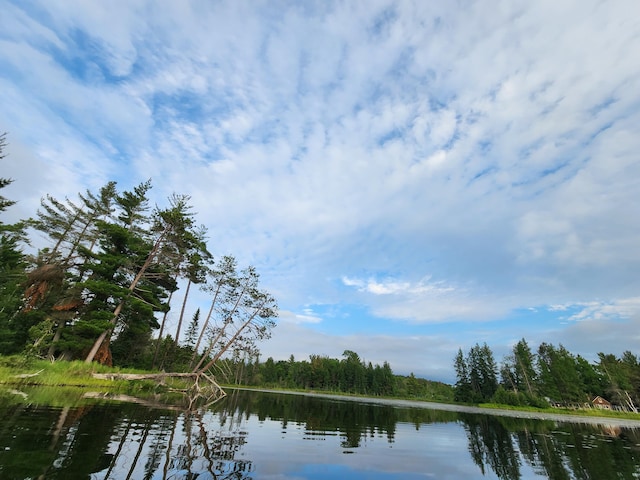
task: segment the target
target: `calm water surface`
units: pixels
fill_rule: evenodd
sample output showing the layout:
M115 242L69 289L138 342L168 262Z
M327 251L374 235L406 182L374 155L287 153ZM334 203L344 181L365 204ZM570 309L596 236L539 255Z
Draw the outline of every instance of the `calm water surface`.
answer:
M470 414L415 408L406 408L292 395L241 391L232 391L226 399L203 412L188 413L129 404L95 403L56 408L15 403L6 392L0 395L0 479L311 479L339 478L358 479L590 479L599 480L640 478L640 430Z

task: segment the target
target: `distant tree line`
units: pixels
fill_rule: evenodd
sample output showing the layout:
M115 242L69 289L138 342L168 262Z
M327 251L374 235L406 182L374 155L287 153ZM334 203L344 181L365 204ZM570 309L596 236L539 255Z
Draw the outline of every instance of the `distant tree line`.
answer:
M561 345L555 346L549 343L542 343L534 353L525 340L521 339L498 366L491 350L486 344L473 346L466 354L460 348L453 362L457 378L455 386L455 401L472 403L493 402L502 404L544 406L550 404L573 406L583 405L592 401L597 395L610 402L614 408L636 412L640 401L640 362L637 356L627 350L620 358L610 354L599 353L597 362L591 363L579 355L574 355Z
M228 358L217 364L217 377L229 384L335 392L340 392L370 396L393 396L438 401L453 401L453 391L450 385L418 378L412 372L409 376L395 375L387 361L380 365L364 361L355 351L345 350L341 359L317 355L311 355L308 360L295 360L293 355L287 360L274 361L270 356L265 362L260 362L259 358Z
M74 359L150 369L173 368L195 372L206 372L225 355L257 354L259 341L269 337L277 316L276 300L259 286L259 276L253 267L239 269L235 257L225 256L215 261L206 246L207 228L197 224L187 195L172 194L164 207L152 206L148 195L152 185L148 180L127 191L119 191L114 181L97 190L79 194L76 200L58 199L46 194L35 217L12 224L0 223L0 355L25 354L55 360ZM185 333L189 294L197 286L210 297L210 307L202 319L198 309ZM179 314L176 329L168 332L167 313L176 303ZM35 237L44 246L34 254L25 254L24 249ZM0 195L0 213L16 203ZM6 137L0 136L0 158L5 157ZM12 179L0 178L0 189L12 184ZM177 296L179 284L185 285L183 295Z

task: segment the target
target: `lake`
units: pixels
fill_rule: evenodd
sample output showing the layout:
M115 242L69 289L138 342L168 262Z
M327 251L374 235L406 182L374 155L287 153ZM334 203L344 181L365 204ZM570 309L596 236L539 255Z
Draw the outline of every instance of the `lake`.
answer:
M333 478L364 479L592 479L599 480L640 478L640 429L538 420L395 406L298 395L230 390L228 397L204 411L189 413L134 404L80 400L70 395L67 402L56 402L56 406L18 404L13 397L20 394L5 391L0 394L0 479L7 479L320 479Z

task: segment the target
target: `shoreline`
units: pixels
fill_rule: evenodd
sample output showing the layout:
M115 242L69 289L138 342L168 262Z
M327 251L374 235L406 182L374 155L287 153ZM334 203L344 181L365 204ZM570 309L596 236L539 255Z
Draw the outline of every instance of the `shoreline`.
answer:
M369 397L327 394L323 393L265 389L246 387L223 387L232 390L242 390L271 393L306 396L338 400L384 405L407 408L418 408L477 414L493 415L518 418L541 420L549 420L567 423L578 423L594 425L614 426L628 428L640 428L640 418L636 420L610 417L602 417L575 415L560 413L535 412L518 410L497 409L463 405L449 404L425 401Z

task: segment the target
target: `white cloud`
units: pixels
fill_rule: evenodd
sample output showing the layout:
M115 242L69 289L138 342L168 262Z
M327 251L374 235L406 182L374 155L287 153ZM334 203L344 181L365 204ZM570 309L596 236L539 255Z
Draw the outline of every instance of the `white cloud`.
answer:
M309 309L305 309L303 314L296 313L288 311L279 311L279 322L298 324L316 324L322 322L322 318L313 313L313 311Z
M0 126L9 132L11 162L12 193L21 202L16 208L28 217L44 192L61 198L116 178L124 187L152 177L157 200L174 191L190 194L201 221L209 226L213 252L236 254L242 263L254 263L287 312L302 312L307 304L358 304L380 318L418 322L501 319L514 309L573 303L618 305L637 294L640 227L638 140L640 69L628 54L640 48L639 3L632 1L610 2L588 1L467 3L464 8L448 3L373 2L274 7L246 2L157 4L141 1L99 5L50 1L31 11L28 6L9 6L2 19ZM287 314L291 323L315 322L316 314Z
M342 282L347 286L351 286L358 287L359 290L376 295L421 295L425 294L438 295L449 293L457 290L451 286L447 286L442 282L431 282L429 277L414 283L404 281L400 281L393 279L384 279L381 281L371 278L365 280L349 278L343 275Z
M568 321L592 321L611 320L628 319L636 316L640 316L640 297L617 299L608 302L594 301L570 306L580 310L568 317Z
M494 297L490 300L480 295L478 291L473 292L467 288L453 286L442 281L433 281L430 277L426 277L416 282L401 281L396 278L379 280L371 278L365 280L343 276L342 283L348 287L354 287L364 295L363 301L371 306L373 313L380 317L398 320L403 320L413 323L438 323L455 320L480 320L484 321L499 318L508 312L513 306Z

